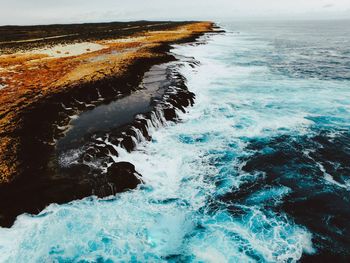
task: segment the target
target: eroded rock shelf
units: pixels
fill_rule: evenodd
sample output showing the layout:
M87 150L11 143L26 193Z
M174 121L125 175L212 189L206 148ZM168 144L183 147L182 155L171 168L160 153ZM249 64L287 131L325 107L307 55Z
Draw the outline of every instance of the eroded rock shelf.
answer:
M138 141L150 139L149 129L167 121L177 121L177 111L183 111L194 102L194 94L187 90L184 79L175 71L180 62L169 52L170 44L194 41L198 36L213 30L214 25L209 22L190 22L186 23L163 23L139 26L119 36L94 38L83 37L78 41L69 34L67 42L62 43L62 38L41 39L27 42L22 39L11 46L10 41L0 43L0 82L1 86L0 107L0 180L0 225L10 226L17 215L25 212L37 213L50 203L62 203L92 195L106 196L135 187L142 182L142 175L138 174L133 165L116 161L118 154L118 147L130 151L134 149ZM196 61L186 61L194 66ZM18 47L20 42L23 46L22 51ZM126 175L122 179L120 173Z

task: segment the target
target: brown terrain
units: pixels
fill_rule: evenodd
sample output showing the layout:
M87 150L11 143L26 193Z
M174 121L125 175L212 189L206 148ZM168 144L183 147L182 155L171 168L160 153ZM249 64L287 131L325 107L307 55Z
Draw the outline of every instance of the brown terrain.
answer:
M63 203L93 195L103 197L137 187L142 181L133 164L111 160L111 155L119 156L114 146L119 146L129 151L135 149L135 128L149 141L148 121L155 113L155 100L147 98L152 94L145 91L142 101L132 101L134 91L138 91L148 72L148 82L151 90L163 85L162 91L166 96L156 99L166 121L177 121L177 111L193 104L195 95L188 90L183 79L179 74L174 78L168 76L168 63L178 61L170 52L170 44L197 43L196 39L203 34L215 31L215 25L210 22L140 22L64 25L32 26L10 26L0 27L0 226L11 226L18 215L24 213L36 214L52 203ZM121 98L131 101L124 111L111 116L113 122L107 135L99 132L104 141L97 140L89 130L99 131L99 127L94 127L89 121L86 133L73 136L73 140L69 140L65 133L71 128L72 117L112 103L121 103ZM76 164L69 167L62 167L59 161L60 156L76 146L84 150ZM97 170L89 164L93 160L101 163ZM138 113L143 113L144 119L134 118ZM97 120L98 126L106 122ZM112 143L105 143L107 138ZM154 65L159 67L152 71Z
M20 162L17 154L20 141L16 135L21 126L21 112L34 103L47 97L82 84L98 80L112 75L117 76L123 75L130 65L137 59L163 56L165 54L154 52L155 48L166 43L172 43L210 30L213 24L209 22L198 22L173 26L169 29L153 30L152 29L134 33L118 38L103 40L85 41L81 43L59 44L48 47L41 47L34 49L19 51L12 53L8 46L12 43L18 51L18 44L34 42L39 41L38 38L26 40L6 41L0 43L4 44L3 53L0 57L0 164L0 183L9 182L16 176ZM79 50L74 50L77 45Z

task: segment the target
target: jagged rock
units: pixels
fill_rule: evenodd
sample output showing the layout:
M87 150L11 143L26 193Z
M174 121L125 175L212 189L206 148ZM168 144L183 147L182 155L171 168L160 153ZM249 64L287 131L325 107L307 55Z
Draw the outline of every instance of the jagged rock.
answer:
M101 158L107 157L109 155L109 151L107 147L105 145L103 146L99 146L97 145L95 146L98 151L97 150L96 157Z
M144 120L139 120L134 123L134 127L139 130L140 130L144 137L148 140L150 140L150 138L147 128L147 122Z
M174 108L165 108L163 111L163 112L165 119L169 121L169 120L173 120L176 119L177 115L176 117L176 112Z
M131 136L126 135L120 143L123 148L124 148L129 152L131 152L134 148L135 146L133 141L131 137Z
M111 145L106 145L106 148L110 153L111 154L118 157L119 156L118 153L115 148Z
M142 179L139 179L140 174L139 174L135 171L135 167L133 164L126 162L117 162L119 163L114 163L108 168L107 175L106 174L108 183L113 184L113 188L115 193L122 192L129 189L135 189L138 185L142 183Z
M83 157L83 160L86 162L91 162L93 160L93 156L89 154L85 154Z

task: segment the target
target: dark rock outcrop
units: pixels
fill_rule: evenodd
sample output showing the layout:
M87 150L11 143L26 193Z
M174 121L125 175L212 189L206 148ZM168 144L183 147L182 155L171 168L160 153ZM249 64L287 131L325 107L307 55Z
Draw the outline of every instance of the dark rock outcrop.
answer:
M0 185L0 216L0 225L7 227L11 226L17 215L25 212L35 214L39 212L51 203L57 203L59 204L66 203L75 199L80 199L91 195L95 195L99 197L104 197L108 196L131 189L135 189L142 182L140 174L136 172L134 165L127 162L119 162L111 164L106 174L97 174L91 177L91 167L84 164L78 164L71 167L64 173L59 178L55 177L49 177L39 180L30 180L30 178L24 178L16 181L16 184Z
M136 172L135 167L133 164L126 162L117 162L119 163L114 163L109 167L106 175L108 183L112 185L113 189L116 193L125 191L130 189L134 189L143 181L140 179L141 175L140 174Z
M24 213L36 214L50 204L55 203L61 204L93 195L100 197L104 197L135 188L143 182L140 175L132 164L125 162L114 162L119 155L117 151L118 147L122 147L129 152L135 149L137 140L151 140L150 125L158 127L166 121L175 121L179 120L177 112L182 111L194 102L194 94L187 90L184 77L171 71L165 86L157 90L163 89L164 93L155 98L142 113L135 115L134 120L104 132L92 133L83 138L83 145L76 146L71 144L69 149L79 149L81 153L67 166L61 166L52 144L64 135L64 129L70 121L71 117L98 106L128 96L134 91L138 89L144 73L148 71L152 65L166 63L177 59L169 54L170 45L164 44L151 51L163 55L150 58L140 58L131 65L123 76L111 76L87 83L80 84L55 95L39 101L22 113L20 118L24 120L18 133L21 142L18 155L23 161L18 167L18 174L10 184L0 184L0 226L10 227L18 215ZM201 32L175 42L180 43L193 41L206 32ZM151 83L163 82L159 80Z

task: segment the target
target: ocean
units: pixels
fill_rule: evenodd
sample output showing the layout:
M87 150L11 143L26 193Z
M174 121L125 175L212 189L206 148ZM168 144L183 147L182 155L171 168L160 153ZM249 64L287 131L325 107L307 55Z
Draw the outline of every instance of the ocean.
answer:
M224 34L209 34L201 38L202 45L187 44L174 46L172 52L181 57L193 57L200 65L193 67L184 61L178 70L187 80L187 88L196 94L195 105L185 113L179 113L182 121L151 129L152 141L140 142L136 151L129 153L120 149L118 160L131 162L142 175L145 184L134 190L103 199L92 197L62 205L52 204L38 215L20 215L12 228L0 228L0 262L223 262L350 262L350 21L317 21L275 22L232 22L219 25L228 32Z

